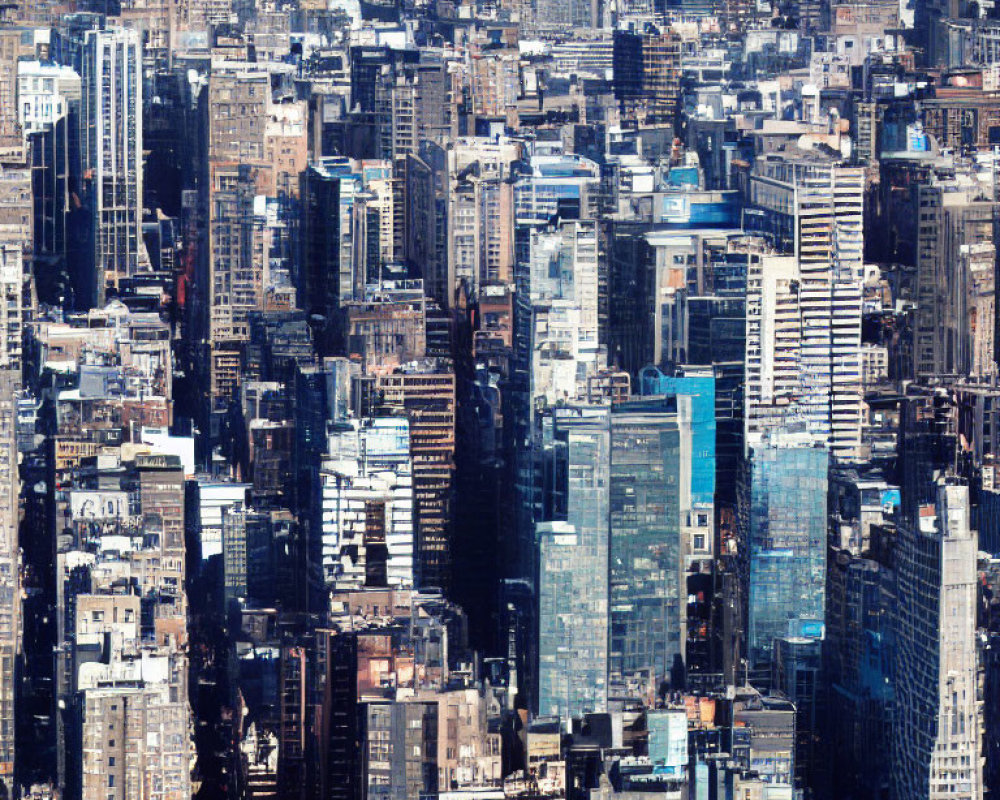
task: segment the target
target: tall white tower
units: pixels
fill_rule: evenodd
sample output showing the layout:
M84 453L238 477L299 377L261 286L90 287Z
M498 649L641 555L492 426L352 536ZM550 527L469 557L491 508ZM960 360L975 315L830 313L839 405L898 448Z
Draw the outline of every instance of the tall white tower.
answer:
M82 303L102 306L109 292L115 292L121 280L135 275L140 267L143 182L142 139L142 46L139 31L128 29L88 30L85 35L81 61L82 100L80 118L83 181L92 213L91 240L94 262L93 285L80 289L91 296L79 298Z

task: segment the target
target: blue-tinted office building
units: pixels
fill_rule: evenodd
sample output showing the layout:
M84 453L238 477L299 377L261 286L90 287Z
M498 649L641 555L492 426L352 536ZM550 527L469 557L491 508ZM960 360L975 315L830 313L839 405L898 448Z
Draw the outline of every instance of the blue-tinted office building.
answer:
M537 714L568 718L606 709L608 667L609 429L607 408L561 408L544 420L545 438L542 473L545 485L544 514L549 520L535 525L537 554L536 577L538 596Z
M673 401L683 420L689 425L691 446L690 461L690 504L694 506L714 504L715 487L716 409L715 375L708 371L699 371L680 376L668 376L655 367L647 367L640 371L639 380L640 394L645 397L661 395Z
M744 545L748 559L748 658L752 666L770 664L775 638L804 634L814 629L821 635L823 627L810 624L824 619L827 528L828 453L826 447L803 437L780 437L751 446L749 468L750 488L748 505L741 521L747 528Z
M610 666L612 683L619 687L643 684L642 675L655 686L668 675L677 657L683 660L686 628L684 570L681 527L681 434L676 413L667 411L665 402L629 403L627 409L616 407L611 419L610 506L610 549L611 635Z

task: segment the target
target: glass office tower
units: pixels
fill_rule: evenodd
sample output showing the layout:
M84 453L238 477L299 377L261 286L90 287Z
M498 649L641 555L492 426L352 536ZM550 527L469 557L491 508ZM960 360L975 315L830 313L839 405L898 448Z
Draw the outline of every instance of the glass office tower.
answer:
M640 673L650 674L657 682L667 676L677 656L683 658L686 627L686 599L680 525L680 434L677 415L661 408L660 412L637 410L611 414L610 510L611 680L624 682Z
M566 718L606 709L608 662L608 602L609 428L606 409L561 408L546 423L551 425L546 456L552 480L552 507L557 521L537 523L537 583L539 596L538 713Z
M770 663L774 638L807 634L821 635L825 608L825 579L827 524L827 486L828 450L804 435L773 438L751 446L750 478L751 482L747 523L749 527L747 541L749 561L748 655L752 666Z

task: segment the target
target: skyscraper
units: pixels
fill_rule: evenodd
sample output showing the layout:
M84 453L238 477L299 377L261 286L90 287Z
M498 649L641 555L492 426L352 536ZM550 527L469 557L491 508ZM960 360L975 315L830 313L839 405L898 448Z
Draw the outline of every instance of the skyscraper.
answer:
M81 794L82 800L126 800L138 796L153 796L178 800L191 794L188 763L190 756L187 703L181 692L186 688L151 676L157 672L173 668L166 657L144 659L145 670L133 670L130 674L103 677L84 690L82 738L84 780Z
M142 131L142 45L138 30L114 29L86 31L81 58L81 80L82 96L80 120L81 166L85 192L91 215L93 274L80 277L79 301L83 306L102 305L108 295L117 293L120 281L138 273L142 259L143 146Z
M648 123L673 123L678 110L677 105L680 94L681 60L682 45L680 35L672 29L660 30L648 24L642 31L621 29L615 31L613 60L615 97L623 111L643 119Z
M441 287L441 278L430 276L432 292L437 286L448 292L442 296L434 295L444 306L452 307L461 291L467 297L477 297L483 286L491 282L506 282L510 280L514 257L514 192L510 179L514 162L521 156L519 144L503 138L498 141L477 137L459 140L446 151L443 168L447 170L447 283Z
M549 225L521 225L518 230L515 306L516 329L515 352L528 381L528 408L538 404L551 405L563 400L577 400L585 397L588 379L607 365L607 351L600 341L598 280L599 264L597 225L591 220L565 220Z
M69 172L71 149L68 142L74 137L80 97L80 78L72 68L35 61L19 61L18 66L18 104L23 134L30 144L32 171L32 197L34 205L32 269L40 302L59 303L66 293L67 263L67 224L70 211Z
M546 420L548 427L547 471L552 477L550 502L555 520L536 525L537 549L538 623L537 712L566 718L590 711L604 711L607 701L608 645L608 523L610 507L608 466L610 439L606 409L566 408Z
M897 582L898 592L896 643L896 718L893 731L892 784L897 798L975 800L983 797L981 749L982 703L979 696L975 626L977 534L970 527L969 488L942 479L937 486L936 504L919 504L916 516L908 515L900 527Z
M839 458L856 458L860 456L861 410L861 297L863 270L863 243L862 220L864 179L861 168L842 167L832 158L799 152L794 155L775 155L757 160L750 181L750 202L764 211L765 232L788 257L766 258L750 262L747 280L747 387L746 416L748 433L788 422L805 423L809 430L827 438L833 455ZM761 417L769 417L766 423L756 422Z
M18 475L18 459L16 445L16 411L15 394L20 380L13 371L3 370L0 374L0 782L6 795L11 798L15 795L14 770L15 748L15 688L19 673L18 662L21 651L21 593L18 534L20 481Z
M433 701L391 702L370 702L365 704L363 723L363 735L366 740L364 787L366 797L381 800L399 800L436 794L438 787L438 703Z
M350 298L352 290L350 267L341 263L341 213L342 171L322 162L311 166L302 174L300 191L302 214L299 242L302 250L298 278L298 299L301 306L315 320L323 320L317 339L321 353L331 352L337 342L339 332L336 325L340 303Z
M624 683L641 675L640 681L654 686L668 676L676 658L683 659L686 637L684 563L681 536L681 436L677 415L652 402L618 410L611 417L610 486L610 681Z
M414 534L413 463L410 452L410 426L405 418L375 418L362 421L353 420L334 426L328 437L329 449L316 480L316 501L317 523L322 539L322 566L324 583L338 590L378 587L411 588L414 583Z
M751 666L769 664L775 639L791 635L821 635L824 616L827 533L827 494L828 450L810 436L777 432L773 437L751 445L749 466L750 498L742 517L748 586L747 651Z
M387 412L405 416L409 421L410 451L412 455L413 507L416 536L414 547L414 573L417 586L447 588L451 583L452 555L451 509L453 505L455 434L455 376L446 363L428 360L407 364L390 374L379 376L377 384L383 399L383 409Z
M209 167L211 201L208 221L210 246L208 254L209 269L207 290L210 399L210 411L220 414L227 410L240 382L240 349L249 334L248 314L261 305L263 274L252 234L254 197L257 171L249 165L233 162L212 162Z
M921 185L916 189L920 220L917 242L917 305L913 347L915 376L925 378L946 374L961 375L990 373L995 370L993 344L994 319L995 219L998 208L993 201L982 199L982 186L964 187L950 183L942 182L934 185ZM985 333L988 337L987 346L977 345Z
M0 369L20 370L22 365L22 347L25 319L29 316L25 307L25 277L23 249L19 244L0 244L0 300L3 304L0 308L0 331L4 332L0 338Z
M652 668L657 682L668 678L678 656L692 669L705 664L708 631L702 612L690 599L712 585L715 516L716 458L715 378L710 374L697 372L682 376L667 376L651 366L640 373L644 399L616 404L612 411L612 518L611 522L612 626L619 617L628 617L641 606L638 602L616 602L615 592L645 596L647 604L659 604L664 626L662 633L652 633L639 625L635 632L641 647L655 648L661 657L643 666ZM635 546L633 526L649 530L644 542L648 552L635 557L631 566L618 558ZM613 499L624 497L624 520L632 523L617 527ZM663 425L676 433L651 437L653 429L638 422L643 419ZM613 658L619 654L613 632Z

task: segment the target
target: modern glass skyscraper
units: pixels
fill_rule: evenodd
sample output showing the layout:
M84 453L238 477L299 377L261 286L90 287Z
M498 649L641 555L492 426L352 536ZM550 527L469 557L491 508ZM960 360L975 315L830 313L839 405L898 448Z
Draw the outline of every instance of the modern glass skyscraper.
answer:
M750 501L743 523L749 527L746 543L749 561L748 624L748 656L752 666L769 663L775 638L810 631L809 623L814 623L817 635L821 632L825 609L825 581L827 529L828 450L808 435L779 434L751 447L750 472Z
M667 676L677 656L683 658L686 626L684 576L680 526L681 442L677 415L655 406L648 411L637 410L611 414L610 508L611 681L624 681L640 673L650 673L657 682Z
M640 372L640 390L642 395L664 395L669 398L676 398L675 405L683 421L683 427L689 428L691 456L688 474L690 479L687 488L692 506L702 505L712 508L716 486L715 465L716 435L716 377L708 370L691 370L686 375L668 376L655 367L647 367Z
M608 407L564 407L551 410L543 418L544 448L536 474L539 514L548 521L536 526L539 599L539 714L558 714L599 708L607 691L619 696L647 695L668 678L677 661L687 659L688 597L687 574L692 558L711 553L711 500L714 483L714 399L711 376L700 376L685 384L677 378L668 394Z
M552 508L559 521L539 523L535 528L538 549L537 580L539 602L538 693L537 713L558 715L563 718L605 709L607 700L608 644L608 601L609 429L607 408L577 409L560 409L547 421L551 426L551 443L547 460L553 477Z

